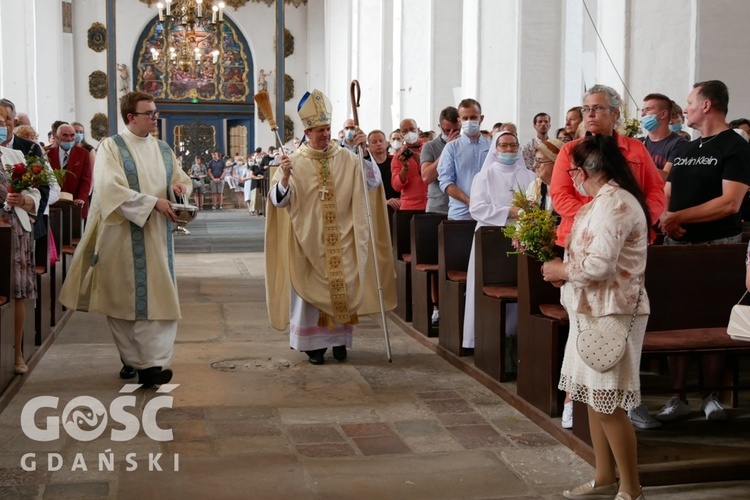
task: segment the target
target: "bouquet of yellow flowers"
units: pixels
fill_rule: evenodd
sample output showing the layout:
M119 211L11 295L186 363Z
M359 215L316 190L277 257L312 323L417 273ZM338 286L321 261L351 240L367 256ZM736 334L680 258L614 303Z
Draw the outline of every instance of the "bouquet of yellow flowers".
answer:
M516 254L525 254L541 262L546 262L555 258L554 247L556 239L557 218L550 211L540 208L533 200L529 200L523 192L515 192L512 205L520 209L516 220L503 229L504 235L511 239Z

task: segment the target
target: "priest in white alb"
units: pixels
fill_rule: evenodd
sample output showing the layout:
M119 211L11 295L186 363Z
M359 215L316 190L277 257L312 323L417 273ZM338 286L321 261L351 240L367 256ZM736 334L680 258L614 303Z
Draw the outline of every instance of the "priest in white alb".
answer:
M347 356L347 347L351 347L353 330L360 315L377 313L380 309L373 259L378 258L385 310L395 309L395 276L385 200L379 169L367 159L362 167L357 156L330 139L331 103L322 92L315 90L303 97L297 110L305 129L306 141L290 156L282 156L270 187L265 242L267 306L271 325L280 331L289 326L291 348L306 352L312 364L323 364L326 349L332 346L334 358L342 362ZM376 250L373 256L368 228L365 193L369 193ZM354 140L361 148L366 142L366 134L358 130ZM362 176L362 168L366 169L366 191Z
M147 387L168 383L173 372L165 367L171 363L178 322L181 316L175 275L171 225L177 218L172 206L175 196L189 197L191 181L179 166L173 151L167 144L151 135L157 128L158 113L152 96L141 92L132 92L122 97L120 107L126 130L101 142L96 156L94 196L84 235L75 252L68 276L61 291L60 301L72 310L99 312L106 316L123 364L120 376L125 379L133 378L137 371L139 383Z

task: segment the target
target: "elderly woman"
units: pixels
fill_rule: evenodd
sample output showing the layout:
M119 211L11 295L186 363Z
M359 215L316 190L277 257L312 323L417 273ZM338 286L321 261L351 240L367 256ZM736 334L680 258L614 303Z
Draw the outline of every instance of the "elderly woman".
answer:
M549 139L537 145L533 165L536 178L529 185L526 191L526 195L528 199L534 201L542 208L550 211L554 211L548 190L552 176L553 166L564 143L560 140L556 139Z
M36 300L36 285L33 228L33 223L29 215L37 213L41 196L37 189L27 189L20 193L11 193L9 180L4 169L0 167L0 218L0 225L10 225L15 248L14 257L14 277L13 290L15 321L15 372L22 375L28 371L22 351L25 316L24 300ZM23 154L16 150L0 147L0 165L13 165L25 162ZM0 143L6 141L3 135L7 134L6 124L13 121L7 115L4 107L0 107Z
M588 405L589 427L595 455L595 479L562 493L567 498L612 498L626 500L643 499L637 468L637 445L635 433L626 411L640 406L639 366L643 340L649 312L649 304L644 285L650 217L645 198L628 162L618 147L617 139L610 136L596 135L577 142L571 152L572 168L567 170L577 192L592 199L576 213L563 261L558 258L542 266L543 279L562 286L561 301L570 318L570 333L564 356L559 388L569 393L572 399ZM584 362L577 349L579 334L589 328L599 330L617 330L626 336L624 356L612 367L603 371L596 370ZM616 467L621 476L618 489Z

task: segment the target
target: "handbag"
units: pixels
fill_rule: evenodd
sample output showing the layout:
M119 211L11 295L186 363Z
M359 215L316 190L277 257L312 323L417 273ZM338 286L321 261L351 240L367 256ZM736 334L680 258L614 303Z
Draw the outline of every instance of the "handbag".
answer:
M744 305L741 304L748 292L746 291L738 303L732 307L727 332L732 339L737 340L750 341L750 306Z
M633 315L626 333L610 329L599 329L593 326L582 330L580 322L580 313L576 318L579 333L576 342L576 348L581 359L587 366L598 372L606 372L616 365L624 355L627 343L627 338L632 330L644 290L641 287Z

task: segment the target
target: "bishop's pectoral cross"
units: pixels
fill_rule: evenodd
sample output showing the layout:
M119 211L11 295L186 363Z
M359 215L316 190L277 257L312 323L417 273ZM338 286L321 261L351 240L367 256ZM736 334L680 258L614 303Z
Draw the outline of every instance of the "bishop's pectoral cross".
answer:
M325 200L326 196L327 193L329 192L325 186L321 186L319 189L320 196L320 200L323 201Z

